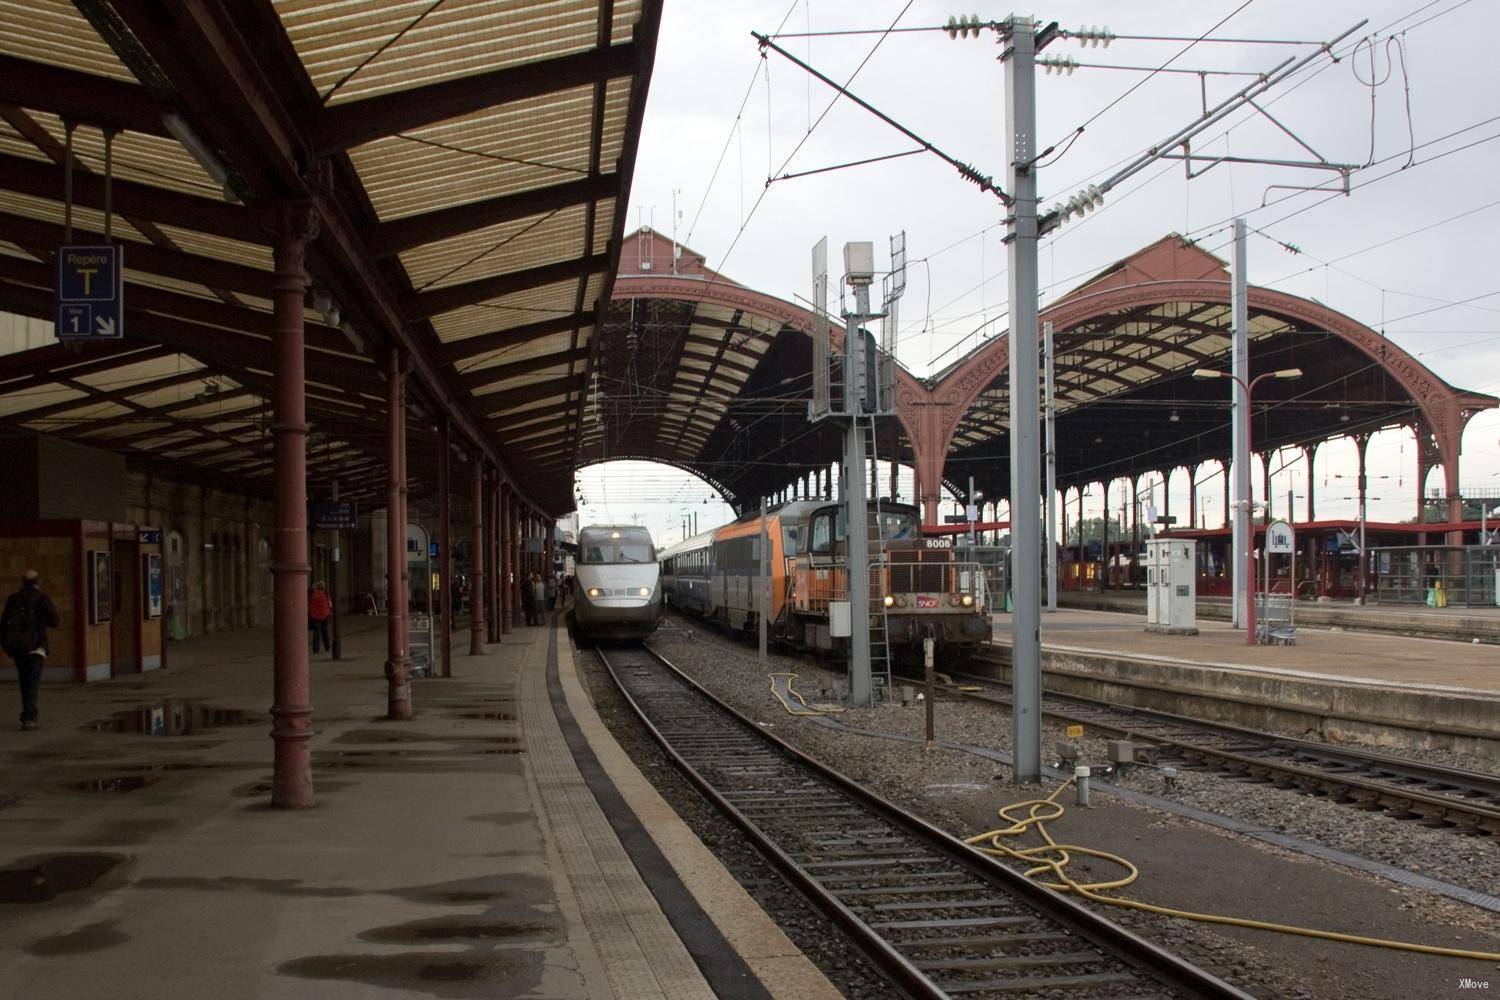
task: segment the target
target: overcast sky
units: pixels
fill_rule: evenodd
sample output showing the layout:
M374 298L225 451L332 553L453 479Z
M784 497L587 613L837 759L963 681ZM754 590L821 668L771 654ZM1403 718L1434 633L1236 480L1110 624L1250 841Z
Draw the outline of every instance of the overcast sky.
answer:
M1500 9L1492 0L1383 0L1310 4L1302 0L1138 0L1130 5L1059 1L1035 12L1070 29L1096 24L1120 35L1201 35L1219 38L1325 40L1369 19L1340 51L1364 34L1378 37L1332 67L1326 57L1270 94L1268 109L1329 161L1373 165L1354 173L1352 197L1267 189L1271 185L1315 185L1332 176L1307 170L1222 165L1189 182L1178 164L1154 164L1107 196L1104 208L1043 241L1040 262L1045 304L1102 267L1172 231L1227 257L1227 221L1239 212L1266 235L1250 237L1250 281L1317 299L1387 334L1452 384L1500 394L1500 277L1495 269L1500 203L1500 97L1492 56ZM773 53L763 61L750 32L920 27L942 24L957 8L915 0L898 20L903 2L811 0L712 4L675 1L666 5L626 230L645 222L684 241L732 279L783 298L809 294L809 247L826 234L833 258L846 240L873 240L883 261L889 235L905 230L910 268L898 353L906 366L925 374L1007 327L1001 205L934 156L921 155L774 183L766 178L911 149L912 142L845 100L826 110L834 92ZM850 89L952 155L1003 181L1003 72L994 35L955 41L938 31L828 37L784 39L786 48L842 82L867 58ZM1199 113L1199 77L1081 67L1074 74L1037 77L1040 146L1060 144L1086 121L1086 130L1039 174L1044 205L1063 198ZM1391 433L1372 443L1373 472L1371 517L1410 518L1418 491L1411 435ZM1177 56L1173 68L1259 72L1313 47L1204 42ZM1231 131L1211 130L1197 150L1286 159L1307 155L1265 119L1239 115ZM1468 488L1500 489L1500 416L1492 411L1471 421L1464 443L1462 478ZM1156 67L1182 51L1186 42L1121 40L1104 49L1057 41L1043 53L1091 63ZM1348 516L1352 449L1334 445L1320 453L1316 475L1319 517ZM593 474L584 480L586 501L627 496L622 476ZM679 499L641 503L642 519L666 530L680 523ZM1209 76L1210 103L1249 83L1245 76ZM1272 492L1305 491L1301 461L1277 476ZM1202 487L1212 505L1222 505L1222 477ZM1185 507L1186 479L1177 477L1173 499ZM1007 8L980 8L982 18L1004 18ZM663 473L663 490L676 490L677 476Z

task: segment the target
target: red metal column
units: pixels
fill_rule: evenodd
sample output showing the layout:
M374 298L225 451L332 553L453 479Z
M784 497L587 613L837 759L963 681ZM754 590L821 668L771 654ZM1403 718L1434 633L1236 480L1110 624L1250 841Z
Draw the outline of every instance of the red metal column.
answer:
M514 571L509 578L508 586L513 609L522 608L524 603L521 597L521 589L523 585L525 564L521 557L520 529L522 513L518 502L512 502L508 523L509 537L508 558Z
M309 204L293 203L281 206L273 222L274 247L273 309L275 337L274 412L273 434L276 511L273 564L274 609L272 738L275 743L271 805L281 808L311 808L315 803L309 744L312 735L308 645L306 632L309 566L307 560L305 362L303 304L307 283L304 261L306 244L317 232L317 222Z
M471 617L469 654L473 656L483 655L486 629L485 613L486 601L485 580L486 576L485 554L483 466L476 458L472 471L471 496L471 545L470 613Z
M1189 510L1187 522L1187 528L1199 528L1204 526L1197 524L1198 513L1197 480L1198 464L1192 464L1187 467L1189 479Z
M1311 523L1315 521L1315 487L1314 472L1316 455L1319 446L1317 442L1312 444L1304 446L1303 450L1307 465L1306 522Z
M405 374L397 348L389 349L386 368L387 384L387 451L388 473L386 559L387 564L388 650L385 672L388 683L388 719L406 719L411 717L408 670L404 628L407 604L405 591L406 543L403 496L404 487L402 453L404 435L403 384Z
M501 588L506 577L501 552L501 542L503 526L500 514L502 489L498 471L492 469L488 497L491 529L489 543L489 555L491 572L498 585L491 591L488 622L490 639L494 642L502 641L502 611Z
M502 543L499 549L501 563L505 574L504 579L509 580L514 568L508 546L509 536L509 513L514 504L514 494L508 485L502 487L500 495L500 522L503 535ZM500 591L500 622L502 633L509 634L513 631L514 608L511 598L511 592L508 586Z
M449 679L452 675L452 633L454 625L454 610L451 550L451 518L450 501L451 479L450 422L445 415L439 426L439 466L438 470L439 514L439 592L429 612L439 616L442 624L440 641L441 663L441 676Z

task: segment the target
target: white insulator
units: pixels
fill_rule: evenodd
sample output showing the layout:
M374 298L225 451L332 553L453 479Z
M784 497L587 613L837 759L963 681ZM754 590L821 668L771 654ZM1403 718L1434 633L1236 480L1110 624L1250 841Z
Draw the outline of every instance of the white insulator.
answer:
M958 30L958 22L956 17L950 14L946 27L946 32L951 39L956 39Z

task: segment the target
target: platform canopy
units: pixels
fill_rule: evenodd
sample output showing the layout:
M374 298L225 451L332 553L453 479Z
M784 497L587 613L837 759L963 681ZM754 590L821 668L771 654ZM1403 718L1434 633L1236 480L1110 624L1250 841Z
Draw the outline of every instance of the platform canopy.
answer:
M583 423L579 464L622 458L651 459L690 469L720 489L737 508L842 458L837 426L808 424L812 314L802 306L746 288L708 267L701 255L645 228L626 238ZM1056 347L1059 485L1069 487L1227 458L1229 443L1229 381L1193 377L1197 369L1229 370L1230 284L1225 261L1171 234L1106 268L1043 310L1042 320L1053 324ZM1253 440L1259 452L1402 425L1414 427L1432 466L1441 465L1455 484L1461 430L1473 413L1498 405L1494 397L1454 388L1377 331L1314 301L1253 286L1249 293L1251 374L1300 367L1301 379L1261 383L1255 394ZM897 367L897 419L883 421L875 455L915 465L924 513L932 520L941 484L960 491L971 474L987 498L1008 494L1008 333L977 346L949 367L924 379Z
M416 0L30 0L0 6L0 304L0 410L8 424L122 450L139 464L269 493L273 235L284 205L308 205L318 232L308 246L307 361L311 475L359 492L383 481L384 362L396 347L411 371L411 476L431 482L439 421L447 420L466 458L488 457L539 510L570 510L572 462L599 310L609 295L659 24L661 0L570 0L508 3ZM106 201L125 263L125 340L65 348L49 335L53 317L54 256L64 242L67 124L73 123L73 244L104 244ZM111 185L105 185L105 130L111 130ZM542 440L519 431L522 424L549 428Z

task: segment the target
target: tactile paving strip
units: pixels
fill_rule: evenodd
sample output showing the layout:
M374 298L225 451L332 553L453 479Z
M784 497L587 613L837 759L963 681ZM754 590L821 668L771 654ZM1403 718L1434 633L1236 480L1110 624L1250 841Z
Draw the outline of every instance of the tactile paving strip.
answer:
M543 811L583 917L617 998L662 997L672 1000L711 1000L714 994L639 875L578 770L550 705L545 672L545 632L536 632L521 665L521 721L528 748L527 761L541 796Z

